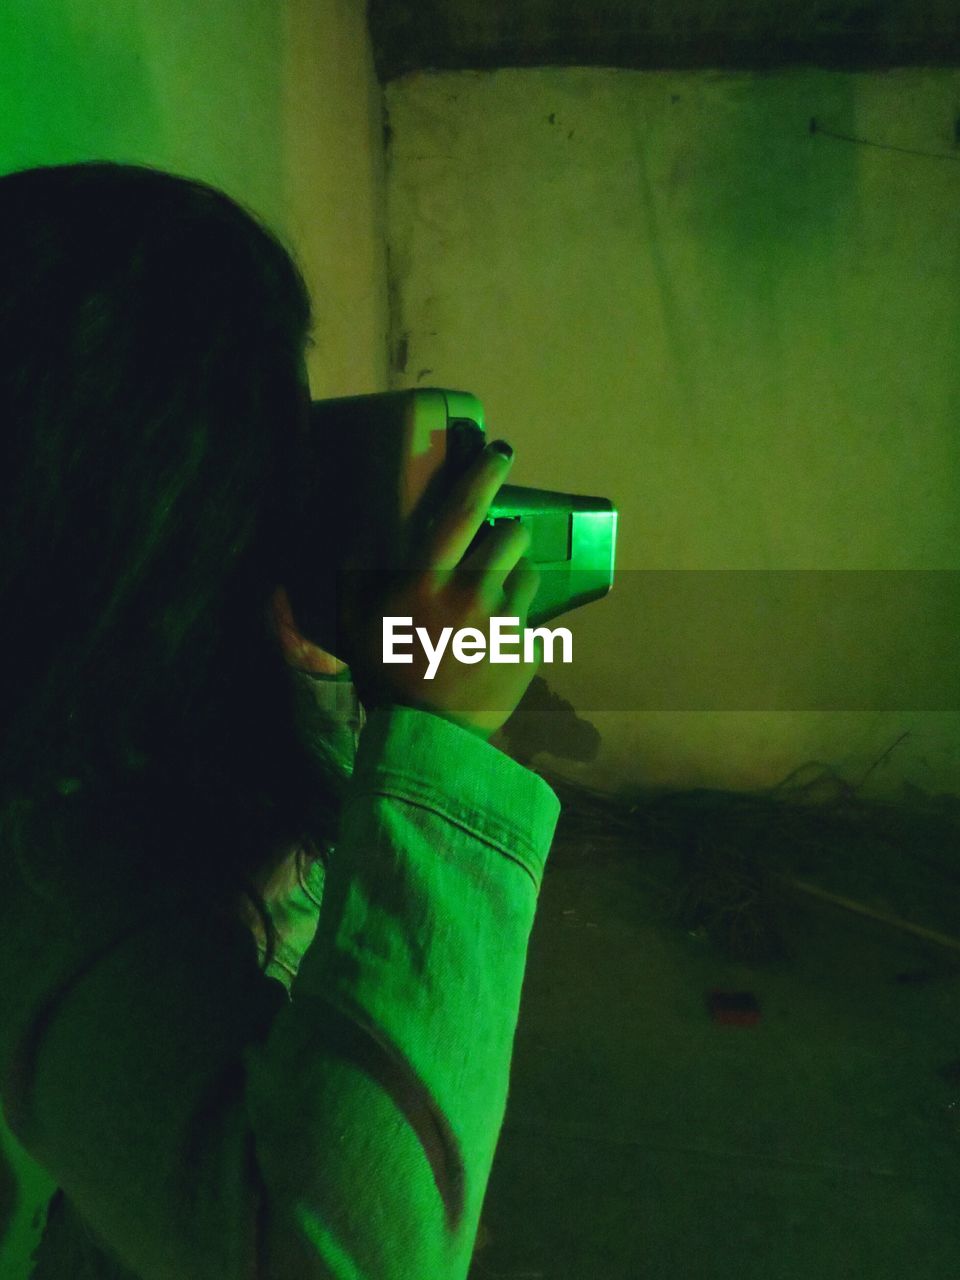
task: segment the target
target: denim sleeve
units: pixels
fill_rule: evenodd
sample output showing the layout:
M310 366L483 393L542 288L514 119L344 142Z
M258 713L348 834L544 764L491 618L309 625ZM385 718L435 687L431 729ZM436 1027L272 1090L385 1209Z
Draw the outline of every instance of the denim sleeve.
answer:
M97 1275L157 1280L466 1280L505 1108L528 943L560 803L545 781L481 739L426 711L395 707L374 711L358 735L340 834L299 945L288 991L259 971L249 931L238 921L212 920L204 913L139 915L128 906L141 889L122 861L104 877L69 873L56 897L48 883L43 899L22 887L0 900L0 1089L9 1130L65 1193L67 1206L39 1259L38 1278L80 1274L62 1259L97 1258Z
M467 1275L508 1094L509 1074L528 945L546 858L559 812L559 801L543 780L480 738L426 711L397 707L374 710L360 737L338 845L331 855L314 939L302 957L289 1004L278 1014L267 1042L245 1052L248 1106L270 1210L264 1243L269 1277L460 1280Z

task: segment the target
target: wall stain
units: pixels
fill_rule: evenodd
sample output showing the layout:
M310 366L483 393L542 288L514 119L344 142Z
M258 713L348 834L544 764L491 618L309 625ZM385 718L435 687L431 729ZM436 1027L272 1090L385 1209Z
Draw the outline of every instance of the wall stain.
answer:
M394 350L393 361L393 366L394 372L401 374L406 373L409 356L409 332L402 335L397 342Z

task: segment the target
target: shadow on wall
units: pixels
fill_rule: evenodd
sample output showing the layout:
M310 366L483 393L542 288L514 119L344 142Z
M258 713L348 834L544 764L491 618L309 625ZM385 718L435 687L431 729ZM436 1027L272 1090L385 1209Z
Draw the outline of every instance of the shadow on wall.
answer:
M528 765L536 754L543 751L560 758L586 762L594 760L598 754L601 736L595 725L577 715L571 703L551 691L546 680L540 676L535 676L516 709L497 735L506 751L521 764Z

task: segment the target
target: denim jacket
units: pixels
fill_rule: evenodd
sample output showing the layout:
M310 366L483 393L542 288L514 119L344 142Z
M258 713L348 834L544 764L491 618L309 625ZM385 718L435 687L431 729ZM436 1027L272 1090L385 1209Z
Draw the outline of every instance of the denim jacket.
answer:
M61 915L24 883L0 905L0 1089L8 1139L57 1186L30 1278L38 1280L464 1280L470 1267L483 1202L505 1112L527 948L560 805L547 782L493 746L441 717L408 707L377 708L365 723L352 684L310 680L311 696L339 713L352 770L337 843L324 863L296 864L267 904L281 937L276 959L264 975L247 927L200 918L137 916L122 869L98 887L71 880Z

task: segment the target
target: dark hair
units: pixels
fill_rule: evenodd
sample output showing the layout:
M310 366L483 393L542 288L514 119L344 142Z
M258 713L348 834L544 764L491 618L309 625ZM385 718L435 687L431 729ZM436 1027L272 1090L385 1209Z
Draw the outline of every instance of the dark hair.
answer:
M308 392L299 375L312 321L309 293L292 254L253 214L207 184L139 165L94 162L27 169L0 177L0 607L4 640L0 670L0 852L26 866L51 844L80 869L104 841L125 842L169 882L220 905L225 882L249 898L262 918L272 960L276 936L261 896L249 880L295 848L319 856L317 845L334 841L345 774L325 735L333 723L321 716L309 742L298 728L294 682L277 644L268 607L295 543L309 479L306 458Z

